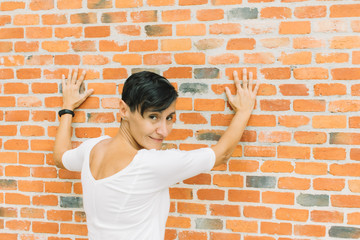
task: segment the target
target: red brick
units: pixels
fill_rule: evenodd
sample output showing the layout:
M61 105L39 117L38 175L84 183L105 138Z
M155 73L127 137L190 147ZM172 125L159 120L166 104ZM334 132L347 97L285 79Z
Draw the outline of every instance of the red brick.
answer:
M224 190L216 189L200 189L197 191L197 195L198 199L203 200L214 200L212 201L220 200L224 200L225 195L225 191Z
M253 50L255 47L256 43L255 39L251 38L241 38L237 39L231 39L228 41L226 49L229 50Z
M211 232L210 235L211 240L240 240L240 234L232 233L225 233L215 232Z
M345 160L346 156L346 152L344 148L327 148L323 147L325 148L314 148L313 151L314 159L327 160Z
M324 237L326 233L326 228L325 226L315 225L295 225L294 228L294 234L297 236L307 236L320 237Z
M58 0L57 2L57 6L60 10L71 9L80 9L82 6L82 0Z
M305 84L281 84L283 85L279 85L280 91L284 96L308 96L309 94L308 92L309 90Z
M25 231L29 231L30 230L31 222L29 221L13 220L8 220L6 223L6 228L10 229L11 230Z
M165 22L172 22L185 21L189 21L191 18L191 13L190 9L179 9L175 10L164 10L161 12L162 16L162 20Z
M20 42L15 42L15 51L18 52L37 52L39 48L39 42L35 41L30 42L18 41Z
M315 222L319 222L334 223L342 223L344 219L344 214L340 212L336 211L327 211L315 210L311 212L311 220Z
M215 204L211 204L210 207L211 215L215 216L219 216L236 217L240 217L240 207L236 205L227 205Z
M207 0L179 0L179 4L180 6L193 5L202 5L207 3L209 1Z
M58 197L54 195L40 195L36 196L33 196L32 200L32 204L34 205L43 206L57 206L58 204Z
M309 179L298 178L292 177L280 177L278 181L278 187L281 189L292 189L303 190L307 190L311 187L310 186L311 183Z
M308 210L302 209L283 208L280 208L276 210L276 219L282 220L293 221L299 221L304 222L308 220L309 214Z
M137 52L150 51L154 51L158 50L158 40L133 40L129 42L129 51L132 52Z
M40 19L39 15L35 14L17 14L19 15L15 15L13 19L13 24L16 25L21 25L19 26L26 25L39 25Z
M28 27L26 30L26 38L32 39L33 38L37 39L38 38L42 39L47 38L51 38L52 36L52 28L50 27Z
M7 94L24 94L28 93L28 85L23 83L5 83L4 86L4 93ZM0 87L1 88L1 84ZM1 93L1 90L0 91Z
M317 178L313 179L313 187L315 190L330 191L340 191L344 189L345 185L345 181L344 179L340 179L322 178Z
M25 9L25 4L27 3L23 2L9 1L5 1L0 3L0 10L3 11L12 11L18 9Z
M326 163L305 162L297 162L296 165L295 169L295 173L307 175L324 175L328 174L327 165Z
M267 48L273 49L274 48L285 47L290 45L290 39L288 38L283 37L279 38L274 38L262 39L260 40L262 45Z
M325 83L321 84L315 84L314 86L314 90L315 96L325 96L342 95L346 95L346 86L343 84L338 83L328 84Z
M278 146L277 149L278 154L278 158L285 158L306 159L310 159L310 149L309 147L293 146Z
M260 100L260 106L261 110L266 111L285 111L290 110L290 100L282 100L274 99L272 100Z
M170 191L170 198L173 199L192 199L193 197L193 193L192 189L186 188L170 188L169 193Z
M186 214L190 214L205 215L207 211L206 210L206 205L197 203L189 203L183 202L179 202L178 201L177 206L178 213Z
M67 22L66 15L64 14L45 14L43 15L42 16L42 23L45 25L59 25L66 24Z
M273 192L267 191L262 193L262 202L265 203L273 204L290 205L294 205L295 198L294 193L290 192Z
M283 65L296 65L309 64L311 63L312 53L310 52L295 52L297 53L292 53L286 54L288 53L282 53L280 59Z
M262 164L260 169L261 169L262 172L278 172L289 173L293 172L294 168L291 162L283 161L276 161L268 160Z
M12 51L13 47L13 43L11 42L0 42L0 52L8 52Z
M213 21L220 20L224 18L224 10L222 9L201 9L203 10L199 10L196 12L196 16L197 20L202 21Z
M228 200L231 202L260 202L260 193L259 191L249 190L229 190L228 195Z
M284 68L263 68L260 70L263 75L264 75L265 79L270 79L268 80L275 79L290 79L291 75L291 71L290 68L286 67Z
M359 48L360 46L360 42L359 44L360 38L360 37L356 36L338 36L332 38L330 48L339 49L346 49Z
M30 205L30 196L24 195L25 194L15 193L5 193L5 204L25 205Z
M218 186L221 187L243 187L244 183L243 177L242 176L233 174L234 175L217 174L213 176L213 184Z
M343 17L359 17L360 15L360 4L343 4L341 5L334 5L330 6L330 17L336 18Z
M143 6L143 0L116 0L115 3L115 7L118 8L134 8Z
M11 39L24 38L24 29L22 28L1 28L0 31L0 39Z
M214 34L219 35L223 34L227 35L234 34L238 34L242 31L241 30L240 24L232 23L218 23L210 25L210 34Z
M35 233L49 233L54 234L59 233L59 227L58 223L48 222L34 222L36 221L32 222L32 231Z
M262 222L260 228L261 233L269 234L274 235L291 235L292 233L292 224L290 223L282 223L266 222Z
M305 100L297 99L299 100L294 100L293 105L293 107L294 111L303 112L324 112L326 108L326 102L323 100Z
M272 53L268 53L264 52L262 53L244 53L244 63L255 64L269 64L274 63L276 59Z
M327 11L327 7L325 6L307 6L303 7L296 7L294 12L294 16L298 18L321 18L326 16Z
M360 68L335 68L331 70L331 73L333 80L355 80L360 79Z
M84 31L85 33L85 38L97 38L106 37L110 36L110 27L108 26L93 26L89 27L85 27Z
M325 47L326 43L325 40L321 39L317 39L312 37L301 37L299 38L294 38L293 43L294 50L295 49L306 49L321 48Z
M206 34L206 25L204 24L180 24L176 25L176 35L179 36L202 36Z
M311 31L311 23L308 21L300 21L296 22L281 22L279 28L279 34L309 34Z
M122 26L117 26L116 29L120 35L121 34L132 36L139 36L141 31L141 30L140 26L134 25L120 25Z
M244 206L243 213L244 216L248 218L268 219L271 219L272 217L272 209L268 207L258 206Z
M304 144L323 144L326 142L327 138L327 137L326 133L322 132L311 132L299 131L294 133L294 138L296 141L296 142Z
M282 19L291 18L292 14L292 12L290 8L286 7L265 7L267 8L262 8L260 14L261 18L265 18Z
M258 229L258 223L255 221L236 220L227 220L226 223L226 229L228 229L232 231L233 232L238 232L253 233L257 233Z
M153 54L145 54L143 57L143 61L145 65L163 65L170 64L172 63L172 59L170 54L166 53L155 53Z
M347 53L327 53L329 54L321 53L317 53L316 56L316 63L343 63L348 62L349 58L349 54Z
M30 5L30 9L33 11L42 10L46 10L53 9L54 7L54 1L50 0L31 0Z

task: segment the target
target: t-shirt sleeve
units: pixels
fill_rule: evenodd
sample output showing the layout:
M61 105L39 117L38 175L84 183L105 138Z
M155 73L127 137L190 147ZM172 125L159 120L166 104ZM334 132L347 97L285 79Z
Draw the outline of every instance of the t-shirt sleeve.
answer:
M70 171L81 171L84 160L86 147L88 142L89 141L85 141L76 148L69 150L64 153L62 157L62 162L65 168Z
M156 185L160 187L168 187L176 183L186 179L197 175L201 173L210 171L213 167L215 163L215 155L214 151L210 148L203 148L199 149L190 151L170 150L161 151L157 150L149 150L144 153L148 169L153 173L153 177Z

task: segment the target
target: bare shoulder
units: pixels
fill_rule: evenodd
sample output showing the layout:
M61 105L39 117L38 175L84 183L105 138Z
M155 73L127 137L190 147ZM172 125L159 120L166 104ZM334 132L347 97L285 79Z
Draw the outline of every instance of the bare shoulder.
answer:
M137 151L132 149L126 148L118 144L114 144L114 140L113 142L111 138L107 139L101 141L95 145L90 154L89 160L91 173L95 179L102 179L113 175L120 171L130 164L137 152Z

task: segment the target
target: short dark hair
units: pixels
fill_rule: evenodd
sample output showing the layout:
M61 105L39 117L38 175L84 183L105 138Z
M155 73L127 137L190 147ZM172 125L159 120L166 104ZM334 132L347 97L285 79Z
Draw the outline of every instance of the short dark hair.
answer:
M152 72L148 71L143 71L136 73L132 74L125 82L123 89L122 95L122 99L130 108L131 112L137 110L143 115L146 110L160 112L164 110L169 107L178 96L178 93L168 80L164 77Z

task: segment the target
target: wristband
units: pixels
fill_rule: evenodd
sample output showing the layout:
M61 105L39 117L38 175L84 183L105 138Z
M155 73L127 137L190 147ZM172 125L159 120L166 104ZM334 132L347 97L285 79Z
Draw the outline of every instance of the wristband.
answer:
M67 109L63 109L58 112L59 116L60 117L65 114L71 114L73 118L75 114L74 111Z

